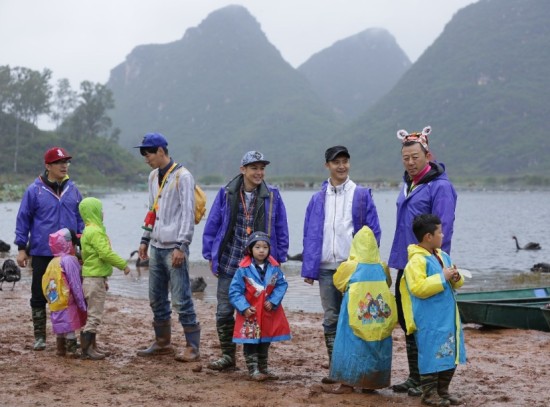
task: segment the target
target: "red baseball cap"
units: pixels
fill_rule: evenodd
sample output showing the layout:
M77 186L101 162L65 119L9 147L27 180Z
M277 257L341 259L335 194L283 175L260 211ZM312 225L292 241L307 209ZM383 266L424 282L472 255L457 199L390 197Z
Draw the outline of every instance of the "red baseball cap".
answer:
M66 150L60 147L53 147L46 151L46 152L44 156L44 160L45 164L49 164L62 160L68 160L72 158L73 157L69 155Z

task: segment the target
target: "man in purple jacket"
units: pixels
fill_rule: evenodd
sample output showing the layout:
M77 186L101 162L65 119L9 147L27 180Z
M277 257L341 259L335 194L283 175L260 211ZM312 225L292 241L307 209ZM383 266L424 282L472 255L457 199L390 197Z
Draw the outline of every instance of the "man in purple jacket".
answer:
M69 178L68 173L71 157L62 147L53 147L44 154L45 170L26 190L22 200L16 220L15 243L18 247L17 263L22 267L26 267L28 262L27 245L30 239L29 252L32 257L32 278L30 306L31 304L35 340L33 349L38 351L46 349L46 300L42 291L42 278L49 263L53 257L49 244L49 235L54 233L63 228L76 231L79 235L84 230L84 224L78 210L78 206L82 198L80 193L74 183Z
M457 196L456 192L445 172L444 164L431 161L432 155L428 147L428 136L431 132L431 127L427 126L421 133L414 133L408 134L405 130L401 130L396 134L402 142L402 161L405 169L404 182L397 200L397 214L396 229L388 263L389 267L397 269L397 275L395 290L399 323L406 333L399 287L408 258L407 245L419 243L412 232L412 223L415 216L422 214L435 214L441 219L444 237L441 249L450 255ZM418 352L414 335L406 335L406 345L409 369L409 376L405 382L391 386L394 392L407 392L411 396L419 396L423 393L420 389L420 376L418 368Z
M303 235L303 261L301 275L306 283L313 284L315 279L319 281L320 294L324 315L323 323L325 342L330 363L343 294L333 285L333 276L340 263L347 260L353 237L365 224L373 231L379 246L381 234L377 212L370 189L356 185L349 177L350 155L345 146L334 146L325 151L326 168L329 172L329 179L323 183L321 190L313 195L306 210ZM325 376L322 383L334 383Z
M265 167L271 162L266 160L263 154L257 151L249 151L243 156L239 174L218 192L210 210L203 234L203 257L209 261L212 273L218 278L217 297L216 325L222 353L220 358L208 364L207 368L220 371L233 370L235 366L235 356L236 346L233 342L233 332L235 324L234 314L235 310L229 300L229 287L232 279L244 254L247 239L252 232L259 231L267 233L270 238L270 253L279 263L286 262L289 243L289 237L286 210L278 190L264 182Z

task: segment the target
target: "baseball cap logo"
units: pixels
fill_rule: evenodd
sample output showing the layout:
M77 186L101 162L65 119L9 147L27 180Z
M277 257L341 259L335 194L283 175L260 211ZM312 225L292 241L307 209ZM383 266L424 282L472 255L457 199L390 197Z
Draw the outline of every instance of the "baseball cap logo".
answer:
M56 151L58 157L65 157L65 156L62 150L58 149Z

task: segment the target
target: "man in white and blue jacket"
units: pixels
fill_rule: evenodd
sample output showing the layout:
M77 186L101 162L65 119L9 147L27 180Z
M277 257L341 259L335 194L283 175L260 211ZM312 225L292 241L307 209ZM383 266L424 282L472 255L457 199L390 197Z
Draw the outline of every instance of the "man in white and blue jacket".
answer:
M350 162L350 154L345 146L335 146L326 150L325 154L326 166L330 175L329 179L323 183L321 190L313 195L308 205L305 218L303 237L303 261L301 275L306 283L313 284L314 280L318 280L322 305L324 312L323 325L326 346L330 362L342 299L342 293L336 289L333 283L333 276L340 263L348 259L353 236L364 226L368 226L373 232L379 246L381 233L377 211L369 188L358 186L349 178ZM330 379L324 378L323 383L332 383Z
M248 151L241 160L240 173L219 191L209 212L203 235L203 257L209 261L212 273L218 278L217 297L216 325L222 353L220 358L208 364L209 369L223 371L235 369L235 356L236 346L233 342L233 332L235 324L234 309L229 300L229 286L243 256L247 239L253 232L260 231L267 233L270 238L270 253L279 263L286 262L289 243L289 237L286 210L278 189L264 182L265 168L269 163L260 151Z

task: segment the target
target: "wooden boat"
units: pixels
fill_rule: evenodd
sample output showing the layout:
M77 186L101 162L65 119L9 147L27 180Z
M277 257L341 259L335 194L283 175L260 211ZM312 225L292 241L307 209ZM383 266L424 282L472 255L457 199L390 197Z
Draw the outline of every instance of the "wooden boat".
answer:
M543 307L550 302L550 287L538 287L536 288L493 291L462 293L456 295L460 315L463 323L475 323L490 326L521 329L531 329L550 332L550 325L545 318Z
M457 301L486 301L490 300L513 299L538 298L545 297L550 297L550 287L537 287L533 288L528 288L492 291L468 292L461 292L456 294Z
M550 308L548 308L544 307L543 309L542 307L542 313L544 317L547 322L549 327L550 327Z

